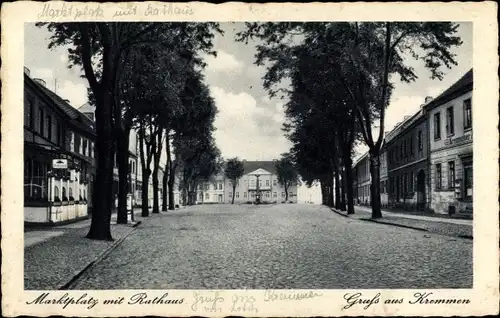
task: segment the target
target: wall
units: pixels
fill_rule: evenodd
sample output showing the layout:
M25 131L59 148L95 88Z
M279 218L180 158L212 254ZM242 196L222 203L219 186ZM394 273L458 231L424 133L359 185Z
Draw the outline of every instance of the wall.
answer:
M464 101L468 99L472 99L472 92L470 91L433 109L430 110L428 118L430 139L430 170L431 208L435 213L446 214L448 213L449 206L454 206L457 213L472 212L472 198L468 199L457 199L455 196L455 186L449 182L449 162L454 162L455 168L455 180L464 180L463 165L468 162L472 163L473 144L472 127L468 128L464 128ZM454 113L454 135L446 135L447 107L453 107ZM434 115L439 112L441 115L441 138L434 140ZM442 186L439 190L437 187L436 172L436 164L441 163ZM462 182L460 189L463 194L466 190Z

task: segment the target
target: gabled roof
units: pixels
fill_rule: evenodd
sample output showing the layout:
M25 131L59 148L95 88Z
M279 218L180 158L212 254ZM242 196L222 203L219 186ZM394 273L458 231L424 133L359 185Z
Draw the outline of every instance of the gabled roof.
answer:
M431 109L457 97L466 92L472 90L473 86L473 69L471 69L464 75L460 79L430 102L424 107L427 109Z
M244 169L244 175L248 174L254 171L259 169L263 169L273 174L277 174L275 164L277 163L274 161L242 161Z
M61 110L68 116L72 125L78 128L91 134L95 135L95 130L93 122L86 116L73 107L67 102L62 98L43 85L32 79L27 75L25 73L25 79L31 82L36 87L47 97Z

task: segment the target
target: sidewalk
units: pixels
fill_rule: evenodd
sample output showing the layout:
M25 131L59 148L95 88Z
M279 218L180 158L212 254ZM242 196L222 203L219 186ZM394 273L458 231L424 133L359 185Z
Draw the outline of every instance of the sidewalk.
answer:
M85 220L66 225L26 231L24 235L24 289L29 290L42 290L61 289L77 275L105 255L120 243L124 238L133 233L138 223L147 219L140 216L140 209L134 209L135 223L123 224L116 224L116 214L112 214L111 227L111 233L114 241L101 241L86 239L91 223L90 219ZM151 219L157 214L150 214Z
M343 216L364 221L368 221L383 224L396 226L433 233L463 238L472 239L473 231L473 221L471 220L444 218L419 215L415 215L398 213L382 210L382 219L371 219L371 208L367 207L355 206L355 214L351 215L347 215L346 211L340 211L332 208L333 211Z

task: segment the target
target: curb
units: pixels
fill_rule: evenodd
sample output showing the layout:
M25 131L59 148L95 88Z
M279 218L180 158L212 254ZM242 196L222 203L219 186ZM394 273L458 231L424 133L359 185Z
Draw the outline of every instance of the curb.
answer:
M330 208L332 211L346 218L350 218L349 215L345 214L334 208Z
M115 249L130 235L136 230L137 226L143 222L139 221L132 225L131 224L132 229L127 233L114 242L111 246L104 251L93 261L92 261L81 270L76 273L69 281L62 285L56 288L58 290L67 290L74 286L83 275L86 272L92 268L105 258Z
M409 226L395 223L381 221L373 219L365 218L359 218L359 220L382 224L395 226L398 227L411 229L425 232L429 232L428 229L427 229L416 227Z

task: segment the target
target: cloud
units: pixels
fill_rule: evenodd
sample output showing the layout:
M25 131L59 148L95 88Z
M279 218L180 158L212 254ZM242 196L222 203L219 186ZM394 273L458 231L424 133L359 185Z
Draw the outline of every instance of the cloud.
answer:
M30 70L30 77L33 78L39 78L43 80L47 83L47 87L51 89L51 84L53 88L54 73L52 69L46 68L35 68Z
M257 102L253 96L245 92L235 93L226 91L218 86L210 86L211 94L214 99L219 111L216 118L215 123L217 129L215 133L216 142L225 158L234 157L236 156L242 159L253 160L270 160L274 158L278 158L280 154L289 150L289 144L281 132L281 122L276 121L280 119L274 111L257 105Z
M87 87L83 84L76 84L67 80L57 85L57 94L64 99L68 99L73 107L77 108L87 102Z
M216 57L209 55L205 57L205 61L207 64L207 70L214 72L229 72L238 71L242 70L244 66L243 62L239 60L233 55L221 50L219 50Z

